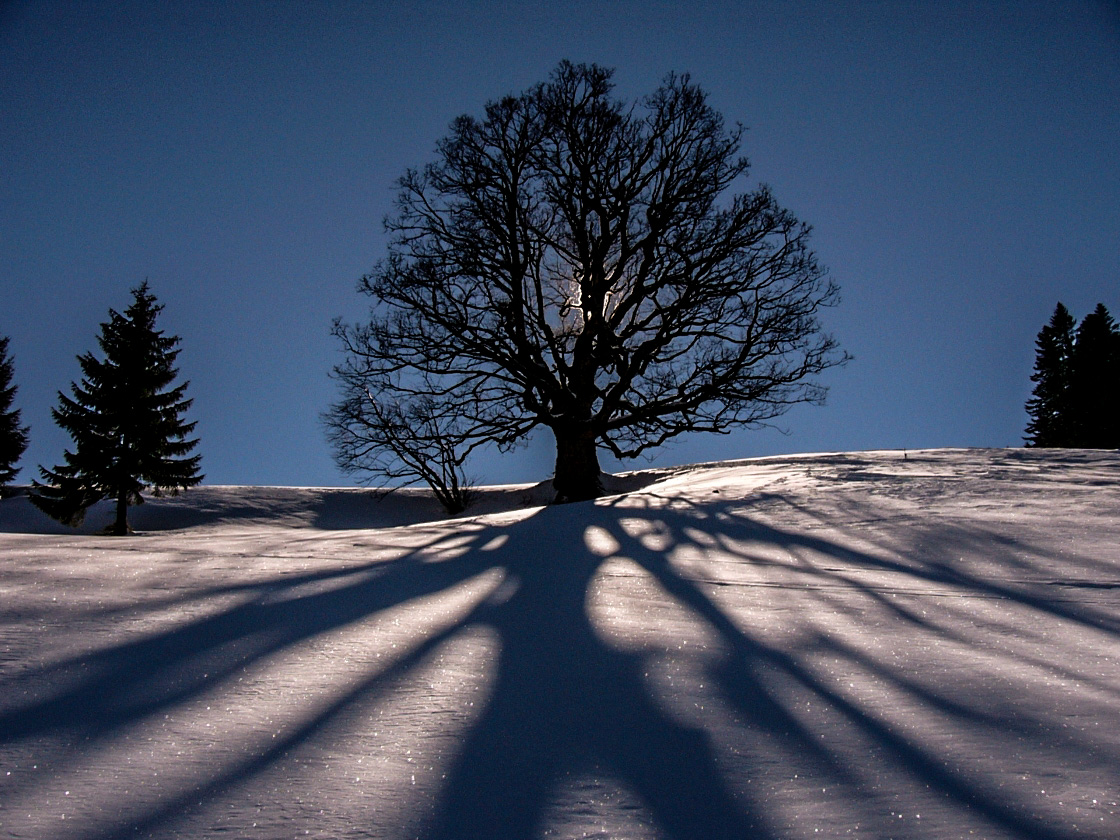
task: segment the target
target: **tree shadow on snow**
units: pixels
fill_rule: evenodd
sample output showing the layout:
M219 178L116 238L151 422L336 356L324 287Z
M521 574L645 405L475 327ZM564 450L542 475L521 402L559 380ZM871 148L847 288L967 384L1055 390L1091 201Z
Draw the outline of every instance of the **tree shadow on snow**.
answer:
M325 707L312 709L283 736L251 747L245 757L112 822L75 835L88 840L167 833L193 809L250 782L301 745L331 737L333 723L355 706L392 702L395 685L447 641L475 628L492 633L497 651L488 703L471 725L432 802L418 803L415 830L426 840L524 840L539 836L564 781L582 775L613 779L637 796L665 840L789 837L785 816L742 776L764 771L751 752L782 757L794 768L846 790L853 802L867 796L864 823L892 826L866 769L872 761L928 790L998 836L1060 840L1084 835L1028 811L1014 794L990 786L968 768L954 769L929 743L837 687L813 663L822 652L873 675L914 704L972 731L997 732L1009 722L947 691L939 691L883 661L818 635L801 647L780 644L720 605L716 590L727 582L690 572L673 559L682 548L711 549L757 568L776 561L826 609L851 610L851 603L829 602L839 586L928 635L967 644L976 637L947 622L930 620L852 573L873 569L922 585L943 584L1116 637L1117 617L947 568L941 559L985 535L962 530L922 536L941 540L937 551L908 552L903 543L856 550L802 530L787 532L751 518L744 504L693 506L645 495L646 508L632 500L544 509L511 524L468 524L390 560L338 571L286 576L228 590L238 603L210 615L49 667L0 680L0 692L17 698L34 685L30 699L2 704L0 749L35 739L63 738L77 754L231 682L250 665L400 605L440 594L493 569L503 572L502 583L458 620L420 639L390 666L364 674ZM646 676L651 652L619 649L606 639L588 609L593 583L609 558L626 558L718 641L719 653L702 663L734 720L712 727L668 712ZM829 744L800 711L808 703L822 704L856 742L875 745L874 759ZM1023 732L1052 742L1058 755L1088 755L1093 747L1031 720ZM1120 756L1098 747L1093 760L1115 768ZM374 824L370 836L393 836L398 827ZM5 796L35 783L30 777L10 783ZM607 550L588 538L592 532L608 536ZM1028 553L1029 546L1006 546L1008 556ZM767 596L789 598L778 585Z

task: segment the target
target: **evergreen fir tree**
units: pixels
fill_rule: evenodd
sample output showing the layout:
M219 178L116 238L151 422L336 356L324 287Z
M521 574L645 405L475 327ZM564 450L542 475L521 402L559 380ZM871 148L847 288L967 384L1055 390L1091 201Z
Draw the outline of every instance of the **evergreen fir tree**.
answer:
M1064 305L1059 302L1049 322L1039 333L1036 340L1037 353L1032 381L1036 383L1032 397L1025 405L1031 419L1026 428L1027 447L1066 447L1074 445L1072 431L1073 416L1072 389L1075 320Z
M1073 446L1085 448L1120 448L1120 331L1105 306L1099 303L1094 311L1085 317L1078 328L1073 353L1072 396L1073 418Z
M0 487L4 486L14 478L18 471L16 465L28 445L28 427L20 425L20 411L11 407L18 388L12 384L13 364L8 355L9 338L0 336Z
M186 439L196 425L180 419L193 400L183 398L188 382L170 388L178 373L174 366L180 339L155 329L156 318L161 309L146 282L132 291L135 300L123 315L110 309L110 320L102 324L98 341L105 358L100 360L90 353L77 357L83 373L82 383L71 385L72 398L59 392L59 407L52 412L55 422L73 437L75 450L64 452L65 463L52 470L39 468L44 484L36 482L32 500L46 513L72 527L80 524L88 507L104 498L116 500L116 517L108 533L120 535L128 534L127 506L143 503L141 491L173 495L200 482L199 455L187 456L199 441Z

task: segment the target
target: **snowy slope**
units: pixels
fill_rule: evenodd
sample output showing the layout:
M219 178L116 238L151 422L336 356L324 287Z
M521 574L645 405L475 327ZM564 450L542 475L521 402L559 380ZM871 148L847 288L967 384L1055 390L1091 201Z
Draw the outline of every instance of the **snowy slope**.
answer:
M204 487L136 510L137 536L118 539L62 533L20 498L0 500L0 838L126 838L667 838L1120 838L1120 453L1084 451L939 450L813 455L713 464L619 477L621 494L593 503L540 508L545 487L492 488L475 515L446 521L421 493L396 494L379 503L356 490Z

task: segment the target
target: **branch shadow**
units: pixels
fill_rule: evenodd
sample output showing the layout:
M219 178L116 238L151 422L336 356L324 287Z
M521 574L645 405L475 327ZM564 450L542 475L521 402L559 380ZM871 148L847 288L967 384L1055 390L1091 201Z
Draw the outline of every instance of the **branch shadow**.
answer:
M1054 730L1044 721L1008 721L947 687L938 690L890 663L829 638L808 619L802 645L779 644L718 598L719 587L742 585L679 563L682 550L719 553L752 570L780 563L783 580L801 581L800 596L824 609L881 609L917 632L960 645L974 644L984 629L965 631L952 620L928 618L859 575L869 570L894 575L918 587L949 586L970 596L1003 601L1044 618L1117 639L1120 629L1113 612L1049 599L1034 589L1010 587L946 565L944 558L993 535L965 529L920 535L939 544L938 551L917 551L900 539L866 550L803 530L785 530L749 515L743 502L693 505L645 494L625 500L543 509L511 523L471 521L391 559L334 571L265 579L229 590L239 602L206 616L53 665L0 680L0 695L25 699L0 703L0 748L59 737L77 754L230 683L245 668L406 603L437 596L484 573L500 571L502 580L455 621L421 637L388 668L370 669L327 705L313 709L279 739L255 745L247 755L106 823L68 836L98 840L137 835L171 836L184 814L262 776L293 748L330 735L331 724L353 707L392 701L394 682L426 662L442 644L469 630L483 628L497 639L490 700L470 725L431 801L413 803L417 821L407 829L427 840L510 840L542 836L561 787L580 774L615 780L638 798L658 836L670 840L789 837L788 818L741 773L764 773L752 753L787 756L794 767L860 801L866 826L892 827L865 765L872 761L935 795L996 836L1058 840L1087 835L1028 809L1018 793L995 788L972 768L951 769L939 748L829 681L814 663L824 651L852 669L870 672L910 703L962 729L1046 739L1060 755L1089 755L1099 767L1120 767L1114 748ZM734 720L717 725L675 713L647 677L651 657L673 655L670 649L628 649L613 642L589 609L589 597L607 561L627 560L718 640L717 651L699 662ZM873 760L827 742L801 708L814 702L879 753ZM0 798L33 792L31 777L9 783ZM1001 550L1018 558L1029 555L1031 546L1005 540ZM370 837L404 835L401 826L370 825ZM610 536L607 549L588 538L593 531ZM777 583L768 591L777 599L792 597ZM766 501L793 506L795 502L771 495Z

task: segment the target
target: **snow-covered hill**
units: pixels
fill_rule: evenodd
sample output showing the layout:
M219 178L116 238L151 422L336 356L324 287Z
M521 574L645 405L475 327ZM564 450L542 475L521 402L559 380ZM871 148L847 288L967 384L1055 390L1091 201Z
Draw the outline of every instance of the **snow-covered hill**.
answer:
M113 838L651 838L1120 838L1120 453L1020 449L826 454L701 465L620 476L613 495L593 503L541 508L545 487L488 488L473 515L445 521L421 492L401 492L379 502L360 490L204 487L134 509L134 538L75 535L42 518L22 497L0 500L0 838Z

